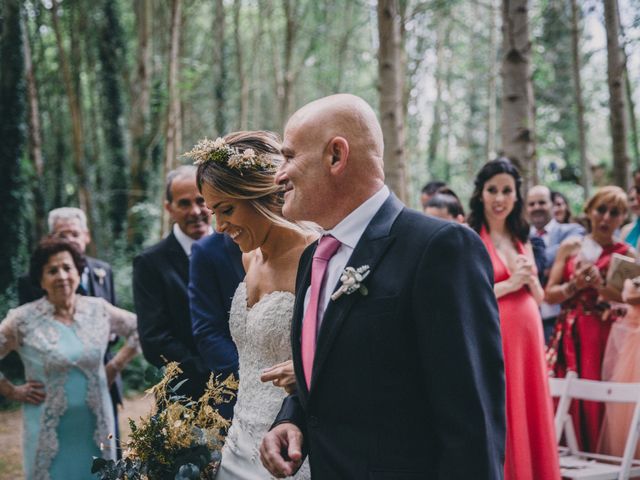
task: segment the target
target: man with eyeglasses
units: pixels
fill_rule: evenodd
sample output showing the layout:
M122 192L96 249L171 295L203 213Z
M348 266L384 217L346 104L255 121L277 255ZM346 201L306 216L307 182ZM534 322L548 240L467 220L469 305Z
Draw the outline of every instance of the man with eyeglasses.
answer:
M172 230L168 236L136 257L133 264L133 291L138 323L138 328L143 354L148 361L159 368L172 361L178 362L183 373L174 383L187 379L180 387L177 393L197 400L204 391L209 373L198 353L192 332L188 293L189 273L189 259L193 243L211 233L211 213L206 207L204 200L196 185L196 168L192 166L182 166L167 174L165 208L174 222Z
M577 224L560 224L553 218L551 195L550 189L543 185L536 185L529 190L526 201L526 209L528 218L531 225L530 235L532 242L540 238L544 243L544 262L545 270L540 281L544 287L548 278L548 273L555 260L560 244L566 239L572 237L582 237L586 234L584 228ZM545 339L548 339L552 332L555 320L560 311L560 305L551 305L543 302L540 307L543 324Z

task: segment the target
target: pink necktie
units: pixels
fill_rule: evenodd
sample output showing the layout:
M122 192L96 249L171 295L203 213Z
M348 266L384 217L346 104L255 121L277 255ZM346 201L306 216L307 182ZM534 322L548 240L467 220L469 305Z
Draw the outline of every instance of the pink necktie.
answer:
M333 257L341 243L341 242L331 236L323 236L320 240L313 257L312 264L310 300L303 319L302 330L302 337L301 341L303 370L308 389L310 386L312 370L316 347L316 343L318 320L318 307L321 287L325 276L329 260Z

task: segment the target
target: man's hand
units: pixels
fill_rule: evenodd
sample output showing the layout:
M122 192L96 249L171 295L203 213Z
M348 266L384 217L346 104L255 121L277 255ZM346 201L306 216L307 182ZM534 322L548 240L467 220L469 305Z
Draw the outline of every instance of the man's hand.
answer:
M288 360L263 370L260 379L263 382L272 382L274 386L282 387L290 394L295 388L295 384L296 380L292 360Z
M302 450L303 435L299 428L291 423L282 423L273 428L264 438L260 447L260 454L261 460L265 468L273 475L278 478L283 478L293 475L300 467L303 461Z

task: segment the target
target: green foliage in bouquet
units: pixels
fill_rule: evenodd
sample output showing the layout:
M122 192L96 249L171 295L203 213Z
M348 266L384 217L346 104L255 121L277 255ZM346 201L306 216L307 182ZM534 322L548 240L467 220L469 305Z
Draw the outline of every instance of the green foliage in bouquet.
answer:
M196 401L176 394L176 390L187 380L172 386L172 381L182 372L175 361L166 366L165 375L160 382L146 392L155 396L158 410L149 416L141 418L138 424L129 418L131 432L130 439L123 447L123 458L117 462L94 457L92 472L101 480L204 480L213 478L220 461L220 453L229 424L211 404L228 403L235 395L239 384L232 374L222 382L211 376L204 393L200 399Z

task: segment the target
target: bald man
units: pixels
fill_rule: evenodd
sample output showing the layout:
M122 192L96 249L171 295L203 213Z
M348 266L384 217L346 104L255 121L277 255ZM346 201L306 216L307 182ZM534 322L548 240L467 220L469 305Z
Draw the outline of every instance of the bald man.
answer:
M493 291L491 262L479 237L468 228L406 209L384 184L382 131L374 112L364 100L351 95L335 95L312 102L295 113L286 126L282 151L285 160L275 179L284 189L284 214L291 220L311 220L322 227L324 235L304 252L299 264L291 338L297 391L286 398L270 432L264 437L260 452L264 466L279 479L294 473L308 453L313 479L502 479L505 429L503 364L497 306ZM361 270L352 289L346 289L345 266Z

